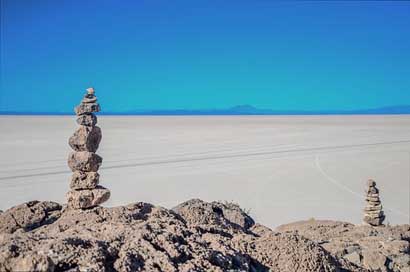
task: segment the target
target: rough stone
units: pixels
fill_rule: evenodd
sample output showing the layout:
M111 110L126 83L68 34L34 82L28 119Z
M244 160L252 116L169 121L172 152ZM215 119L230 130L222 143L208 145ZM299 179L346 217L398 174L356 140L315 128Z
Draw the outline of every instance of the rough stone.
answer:
M68 161L68 165L73 172L77 171L88 172L97 172L102 162L102 158L96 154L91 152L85 151L82 151L78 152L71 152L69 155Z
M75 190L84 189L92 189L96 188L99 183L99 174L96 172L85 172L75 171L71 177L70 188Z
M367 186L370 187L375 187L376 186L376 182L374 180L370 179L367 181Z
M379 192L379 190L375 187L369 187L367 193L376 194L380 193Z
M298 234L318 243L342 264L342 271L388 271L397 272L410 271L409 243L410 233L410 225L385 226L376 228L365 225L355 225L344 222L329 221L323 220L318 220L314 221L302 221L280 226L275 230L281 232ZM355 263L346 259L346 255L355 252L362 256L359 263ZM357 255L351 256L354 260L358 260ZM353 268L349 263L354 264Z
M61 205L55 202L51 202L47 201L43 202L37 201L31 201L19 205L7 210L0 215L0 232L8 233L12 233L19 229L23 229L25 231L29 231L33 229L37 228L43 225L52 223L60 216L62 207Z
M85 115L80 115L76 120L77 124L85 126L95 126L97 123L97 117L93 114L83 114Z
M102 136L101 129L98 127L80 126L75 132L69 139L69 144L73 150L78 151L83 151L96 152L99 146Z
M386 256L385 256L378 251L376 250L370 250L366 249L362 251L363 259L363 265L364 267L373 271L388 271L386 266L387 260Z
M363 223L373 226L381 226L385 218L384 212L383 212L381 203L379 195L379 191L376 187L376 183L372 180L369 180L367 184L368 186L367 190L366 191L366 200L367 204L364 209L364 212Z
M238 226L247 229L254 225L253 219L242 210L237 204L231 203L225 202L227 203L213 202L209 203L198 199L193 199L176 206L172 210L184 217L190 224L195 225L223 225L235 227Z
M348 260L348 261L357 265L361 265L361 255L357 252L356 251L351 253L350 253L343 256L344 259Z
M84 97L82 101L80 102L83 103L93 103L97 102L97 98L94 96L90 96L92 97Z
M364 209L365 213L367 211L381 211L382 209L382 205L369 205L365 207Z
M365 215L363 219L364 222L372 226L377 226L382 225L382 221L383 222L385 218L384 216L378 217L367 216Z
M295 271L304 272L312 271L331 272L338 271L338 262L319 245L297 234L275 233L265 227L262 236L251 232L253 228L245 229L235 222L225 225L191 225L187 219L196 217L197 208L191 208L185 203L184 208L184 217L170 210L144 203L136 203L125 206L112 208L97 207L89 209L65 209L61 217L54 223L28 233L16 233L0 242L0 256L8 256L0 261L4 267L9 267L24 261L24 256L29 256L35 252L42 252L48 256L57 271L116 271L171 272L200 272L211 271L215 272L234 271L264 272L273 271L291 272ZM204 222L211 222L216 218L226 222L233 220L228 218L217 209L214 212L211 208L205 216ZM220 207L227 205L223 203L201 204L191 201L192 205L203 207Z
M105 202L109 199L110 195L110 191L102 186L98 186L94 189L90 190L72 190L67 193L68 206L75 209L85 209L94 207L99 205Z
M379 197L374 197L368 196L367 195L366 200L373 202L380 202L380 201Z
M75 106L75 111L76 115L80 115L87 114L95 112L99 112L100 111L100 107L98 103L81 103L81 104L76 107Z
M388 242L384 244L384 247L387 253L387 254L391 254L398 255L402 253L409 254L409 263L410 261L410 242L405 240L391 240L393 241L388 241Z
M0 271L6 271L27 272L31 271L36 272L36 271L47 272L51 272L55 271L55 267L53 262L47 255L34 252L27 255L23 254L17 258L10 254L0 254ZM9 251L5 253L10 253Z

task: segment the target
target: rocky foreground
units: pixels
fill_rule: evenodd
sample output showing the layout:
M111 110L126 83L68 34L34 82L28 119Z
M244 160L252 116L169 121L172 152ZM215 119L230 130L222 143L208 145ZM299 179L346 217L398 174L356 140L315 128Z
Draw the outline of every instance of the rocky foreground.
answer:
M85 210L75 209L52 202L29 202L12 208L0 214L0 271L409 271L410 265L410 225L372 227L368 226L358 226L343 222L310 220L281 226L275 231L258 224L235 204L214 202L209 203L198 200L190 200L170 210L142 202L114 208L97 207Z

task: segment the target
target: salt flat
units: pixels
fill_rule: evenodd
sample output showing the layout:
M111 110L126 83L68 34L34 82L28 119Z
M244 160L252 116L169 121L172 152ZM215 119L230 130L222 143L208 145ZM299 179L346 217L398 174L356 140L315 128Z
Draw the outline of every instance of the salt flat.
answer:
M149 202L170 208L183 201L193 198L239 202L260 223L273 227L283 223L310 218L342 220L360 224L364 202L365 181L371 177L377 181L388 222L392 224L409 223L410 199L410 116L398 116L185 116L181 117L161 116L152 117L140 116L100 116L98 125L103 129L103 139L98 152L104 159L100 172L102 184L111 190L112 196L105 206L113 206L140 201ZM76 128L75 118L71 116L0 116L0 209L4 210L22 202L36 199L64 202L71 174L65 161L70 150L67 141Z

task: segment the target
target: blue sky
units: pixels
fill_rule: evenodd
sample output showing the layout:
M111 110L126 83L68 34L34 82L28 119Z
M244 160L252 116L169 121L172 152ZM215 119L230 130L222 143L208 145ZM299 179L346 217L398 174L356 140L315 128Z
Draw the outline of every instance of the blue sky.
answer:
M0 111L69 112L78 103L87 87L94 86L104 110L121 112L136 109L176 109L225 108L241 104L250 104L259 108L309 110L370 108L410 103L410 2L357 2L257 1L163 1L159 0L135 1L90 1L2 0Z

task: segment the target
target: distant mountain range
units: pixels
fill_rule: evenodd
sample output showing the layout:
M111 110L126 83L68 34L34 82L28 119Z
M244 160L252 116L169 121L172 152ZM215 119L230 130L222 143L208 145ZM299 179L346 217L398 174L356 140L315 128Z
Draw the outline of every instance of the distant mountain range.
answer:
M139 110L120 112L101 112L100 115L356 115L391 114L410 114L410 105L400 105L369 109L351 110L314 110L310 111L294 110L283 110L259 109L250 105L240 105L225 109L210 109L186 110L182 109L168 110ZM75 113L65 112L22 112L0 111L0 115L72 115Z

